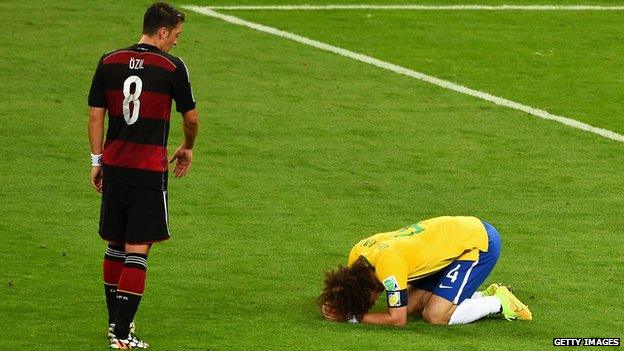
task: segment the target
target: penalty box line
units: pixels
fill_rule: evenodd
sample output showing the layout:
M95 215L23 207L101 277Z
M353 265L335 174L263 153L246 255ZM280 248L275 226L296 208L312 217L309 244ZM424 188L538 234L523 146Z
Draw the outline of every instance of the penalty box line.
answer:
M441 87L453 91L478 98L498 105L518 110L542 119L551 120L578 129L599 135L605 138L624 143L624 136L609 130L592 126L588 124L566 117L552 114L546 111L522 104L473 89L448 81L387 62L362 54L354 52L295 34L260 24L247 21L234 16L219 13L207 7L195 6L181 6L186 9L204 15L219 19L232 24L241 26L287 39L326 51L364 63L368 64Z
M575 5L480 5L476 4L472 5L382 5L360 4L347 5L341 4L330 4L326 5L248 5L214 6L206 6L214 10L265 10L288 11L305 11L328 10L412 10L433 11L440 10L444 11L455 10L472 10L495 11L624 11L624 6Z

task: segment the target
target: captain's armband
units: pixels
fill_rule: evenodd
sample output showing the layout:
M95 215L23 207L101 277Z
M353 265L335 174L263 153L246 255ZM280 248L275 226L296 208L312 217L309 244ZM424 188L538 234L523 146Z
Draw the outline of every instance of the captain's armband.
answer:
M408 292L407 288L402 290L392 291L387 291L387 306L390 308L395 308L404 307L408 305Z

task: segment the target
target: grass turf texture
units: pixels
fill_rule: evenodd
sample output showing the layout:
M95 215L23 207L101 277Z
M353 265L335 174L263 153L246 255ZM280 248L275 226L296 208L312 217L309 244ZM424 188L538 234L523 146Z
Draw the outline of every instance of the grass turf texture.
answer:
M188 65L203 122L190 177L170 182L170 205L173 240L155 247L150 258L146 295L138 315L139 332L156 350L255 349L382 349L387 347L417 349L529 349L549 347L553 337L620 337L624 324L617 313L622 294L622 252L621 144L471 98L279 38L190 13L180 45L172 53L183 57ZM0 13L11 13L14 30L2 32L0 152L2 156L0 204L0 313L0 340L7 349L103 349L105 344L105 310L100 277L100 262L105 245L97 239L98 197L89 187L86 133L86 94L99 54L137 41L142 13L149 2L8 1L0 4ZM616 32L621 13L516 13L455 13L381 12L366 20L363 12L283 13L232 12L236 15L337 45L554 112L624 133L617 111L622 111L622 100L615 95L595 95L620 78L621 61L599 61L600 56L622 51L622 43L610 35L597 40L589 29L556 40L566 55L550 55L543 68L533 50L548 48L554 37L547 24L591 20L603 31ZM530 323L484 320L468 326L434 327L413 319L405 329L325 323L314 306L324 269L343 263L351 246L362 237L441 214L474 214L490 220L502 232L503 256L488 281L512 284L519 297L531 306L536 320ZM452 47L421 37L417 45L408 45L418 29L403 30L394 20L408 25L425 15L430 38L453 34ZM172 126L171 149L182 140L177 115ZM508 38L504 26L511 20L520 36ZM593 66L571 59L591 55ZM477 21L476 29L461 31L472 21ZM580 45L592 41L591 51ZM542 81L529 78L541 72ZM375 31L365 21L375 20Z

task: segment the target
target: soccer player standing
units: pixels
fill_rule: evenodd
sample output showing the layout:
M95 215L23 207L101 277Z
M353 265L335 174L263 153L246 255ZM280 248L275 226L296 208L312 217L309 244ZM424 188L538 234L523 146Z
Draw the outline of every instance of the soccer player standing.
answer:
M176 162L172 173L179 178L188 173L192 160L192 151L198 128L198 116L186 66L182 60L167 53L178 42L185 16L168 3L156 2L145 11L142 36L138 44L103 55L100 60L93 78L88 100L90 108L88 130L92 161L91 184L102 195L99 234L108 244L103 263L103 275L109 322L109 347L115 349L147 348L148 344L137 338L133 332L133 320L141 299L145 285L148 252L152 244L169 238L167 201L168 163ZM176 101L176 110L183 115L184 141L168 162L167 144L172 100ZM103 143L105 112L109 115L106 139Z

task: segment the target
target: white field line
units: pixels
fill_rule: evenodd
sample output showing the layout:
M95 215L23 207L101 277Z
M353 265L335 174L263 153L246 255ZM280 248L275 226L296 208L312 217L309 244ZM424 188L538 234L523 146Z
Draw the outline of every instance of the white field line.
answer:
M537 117L558 122L568 126L590 132L615 141L624 142L624 136L609 130L600 128L569 118L551 114L546 111L535 108L460 85L403 67L368 56L324 43L271 27L251 22L232 16L219 13L206 7L194 6L183 6L185 9L222 20L229 23L250 28L262 32L271 34L333 53L400 74L433 84L437 86L468 95L503 106L518 110Z
M452 10L474 10L497 11L624 11L624 6L604 6L582 5L480 5L371 5L364 4L348 5L331 4L327 5L260 5L262 6L250 5L220 6L206 6L214 10L263 10L296 11L335 10L415 10L432 11L441 10L445 11Z

